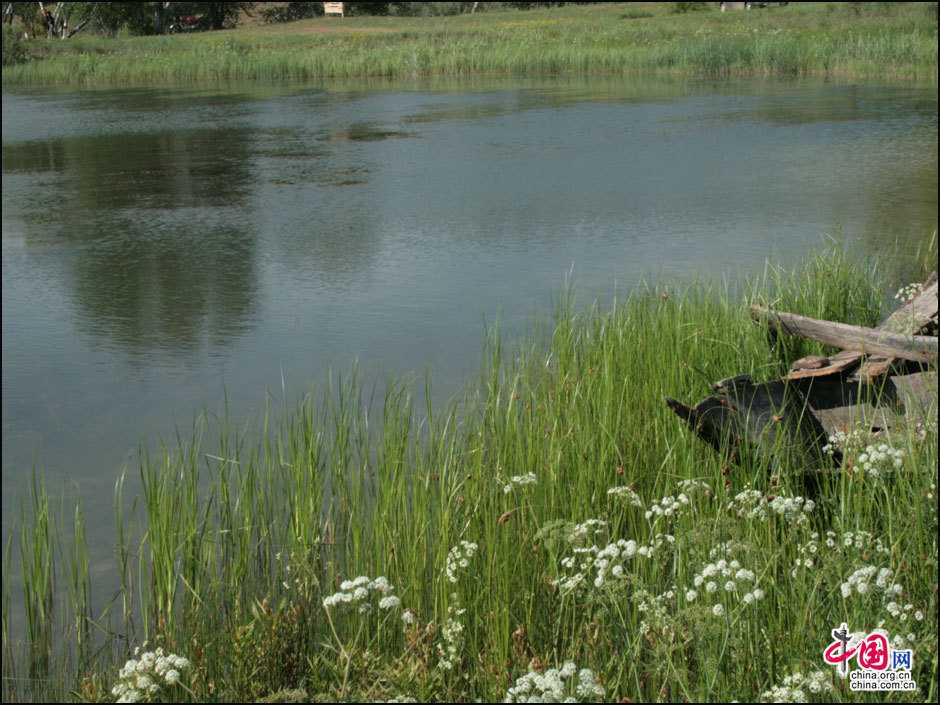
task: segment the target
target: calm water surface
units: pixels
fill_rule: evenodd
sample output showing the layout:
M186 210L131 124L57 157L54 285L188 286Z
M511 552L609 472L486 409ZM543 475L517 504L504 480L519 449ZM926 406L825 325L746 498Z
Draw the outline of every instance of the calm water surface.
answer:
M429 85L296 87L4 94L2 105L2 476L4 537L11 525L32 466L43 468L55 493L81 497L89 517L89 537L110 547L112 487L121 466L132 461L137 448L188 424L201 409L217 409L226 391L236 416L260 413L269 389L295 400L314 383L358 360L367 379L430 370L441 399L455 393L479 366L483 322L498 319L511 337L549 311L571 269L581 302L627 292L643 278L737 277L758 272L767 257L790 263L835 232L860 254L888 254L937 228L937 88L790 82L676 83L602 79Z

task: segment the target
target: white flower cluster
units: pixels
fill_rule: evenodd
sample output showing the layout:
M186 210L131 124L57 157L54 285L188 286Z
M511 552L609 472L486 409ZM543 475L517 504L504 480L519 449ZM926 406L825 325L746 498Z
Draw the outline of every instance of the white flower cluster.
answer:
M633 558L638 552L637 541L620 539L601 548L595 546L573 548L574 555L561 559L561 567L573 572L563 578L556 579L552 584L565 594L572 592L588 580L592 582L595 588L603 588L610 577L618 580L623 578L626 573L625 562Z
M528 473L524 475L519 475L511 477L508 483L503 486L503 490L504 494L510 494L514 488L537 483L537 476L533 473Z
M627 503L638 508L644 508L644 504L641 498L634 490L626 486L619 486L608 489L607 494L609 496L622 499Z
M849 432L838 430L834 431L828 438L828 444L824 445L822 450L829 455L834 455L837 449L847 454L851 454L861 449L869 436L860 429L856 429Z
M890 554L890 549L884 545L881 539L866 531L846 532L840 535L830 529L826 534L825 541L821 540L819 532L813 532L810 540L803 544L798 549L799 556L794 563L794 567L791 571L791 576L795 578L801 568L809 570L815 566L816 556L824 548L827 553L835 555L846 555L878 553L886 556Z
M407 609L402 612L401 616L401 620L405 628L415 625L417 622L417 616L411 609Z
M836 449L841 450L846 460L850 461L866 474L872 477L878 477L882 475L901 468L903 464L904 453L884 442L876 443L871 443L871 436L857 429L848 433L841 431L834 432L829 438L829 443L822 448L828 455L833 455Z
M758 579L754 571L744 568L737 559L731 558L732 552L728 545L722 545L710 552L710 559L723 556L705 565L693 578L693 588L687 589L685 596L686 602L694 602L702 589L707 596L722 592L730 596L739 597L741 604L750 605L765 598L765 591L760 588ZM720 601L712 606L713 616L720 616L724 615L725 605Z
M843 598L848 599L854 593L862 596L877 591L884 593L889 596L902 594L903 590L902 585L893 582L893 571L888 568L878 568L872 565L866 565L854 571L841 585L840 590Z
M672 615L676 614L673 603L676 593L673 585L673 588L657 596L653 595L645 590L639 589L633 594L633 599L637 605L637 611L644 615L639 627L640 633L645 636L655 629L659 633L665 636L672 636L674 629Z
M446 562L446 574L449 582L454 583L458 581L459 571L468 567L470 561L478 549L478 544L476 543L461 540L459 544L450 549Z
M920 629L916 623L924 622L925 617L924 612L910 603L901 604L893 600L903 592L900 585L896 583L885 591L884 602L884 608L896 622L889 631L892 635L890 641L893 649L903 649L912 647L917 640L917 635L910 630L905 636L900 630L905 629ZM881 619L877 628L885 628L885 620ZM927 634L936 634L931 629Z
M439 643L436 646L439 658L438 666L443 670L448 671L453 670L459 662L464 640L463 634L464 626L459 618L466 612L465 608L460 608L457 599L457 595L451 595L453 603L448 606L448 617L442 629L443 644Z
M572 528L568 537L568 541L573 544L576 544L591 538L601 535L606 535L608 525L606 521L598 519L589 519L576 525Z
M181 656L165 653L161 647L152 652L141 653L138 647L135 651L135 659L128 660L119 672L119 680L110 691L119 703L130 703L150 700L156 696L164 686L176 686L180 681L182 673L191 668L189 660Z
M570 573L553 581L552 585L560 590L564 594L568 594L582 587L588 590L609 587L612 581L620 582L629 574L625 563L637 556L648 558L653 557L662 546L675 544L675 537L669 534L658 533L648 545L640 545L634 540L626 540L620 539L610 543L601 548L596 545L573 548L573 555L562 558L560 565Z
M909 633L905 636L900 634L891 635L890 640L890 645L893 650L900 650L910 648L915 644L917 638L914 633Z
M801 567L809 570L813 568L815 564L815 559L814 557L818 550L818 544L814 539L799 547L799 552L801 553L801 557L796 558L794 562L794 566L791 570L791 577L796 578Z
M508 703L561 703L594 702L605 695L605 690L597 681L593 672L588 669L577 669L575 663L568 661L559 669L550 669L543 672L530 671L516 680L515 685L508 690L503 702ZM573 678L577 673L577 679Z
M879 537L874 536L871 532L866 531L846 532L840 537L832 531L827 531L827 537L826 544L828 548L833 548L840 544L842 549L853 549L858 553L863 554L871 550L884 555L890 555L890 550Z
M662 546L666 545L673 546L676 541L675 537L670 534L657 533L652 541L647 545L640 546L637 550L638 555L647 558L653 557L659 550Z
M882 475L901 468L903 464L903 452L884 443L876 445L868 445L857 457L856 461L860 470L871 477L878 477Z
M662 517L668 518L679 514L683 508L691 504L687 494L681 493L676 496L668 495L661 498L658 502L654 502L645 513L645 517L648 521L652 519L654 521Z
M775 687L761 694L761 701L779 703L799 703L808 702L807 690L810 694L816 695L831 692L833 688L831 675L819 670L804 675L798 671L784 678L783 685Z
M730 505L730 510L736 514L739 518L764 520L775 514L783 517L786 522L796 525L807 523L809 514L814 510L815 504L812 500L801 497L791 497L777 496L769 499L757 490L746 490L737 494L733 499Z
M360 576L352 580L342 581L339 591L323 599L322 605L327 609L343 605L357 605L360 613L370 612L372 607L369 597L375 594L381 595L378 605L381 610L397 609L401 604L400 599L393 594L394 588L384 576L379 576L373 580L366 576Z
M442 643L437 643L436 647L439 657L438 665L442 670L449 671L453 670L459 662L464 640L463 634L464 626L459 618L467 611L460 606L458 593L451 593L451 602L448 606L448 615L441 631ZM447 558L445 569L447 580L451 583L457 583L459 578L459 572L469 566L469 562L478 550L478 543L461 540L459 544L450 549Z
M912 617L916 621L922 621L925 617L921 610L914 610L914 605L909 603L902 606L895 602L891 601L885 605L885 609L894 617L900 621L905 622Z
M751 518L756 508L761 508L764 503L764 495L758 490L749 489L739 493L733 498L729 508L732 511L740 518Z
M923 283L912 283L900 288L895 295L895 299L905 304L909 303L915 299L920 294L923 289Z
M808 521L807 515L813 512L815 505L814 501L810 499L806 499L800 496L792 497L776 496L767 504L770 511L783 517L788 523L795 524L804 523Z

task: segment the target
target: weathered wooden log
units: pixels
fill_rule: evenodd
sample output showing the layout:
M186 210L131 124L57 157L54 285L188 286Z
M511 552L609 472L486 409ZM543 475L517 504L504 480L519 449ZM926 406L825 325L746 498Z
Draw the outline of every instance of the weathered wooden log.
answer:
M848 432L860 427L892 434L903 434L906 429L926 423L935 423L937 416L937 372L931 371L887 376L881 379L878 384L860 385L856 382L834 377L813 381L813 388L806 394L814 413L829 436L838 431ZM840 385L844 391L840 394ZM840 395L843 401L839 403Z
M829 364L825 366L817 368L801 368L791 369L790 373L787 375L787 379L794 380L829 376L838 373L849 372L860 364L863 357L862 353L850 351L842 351L829 357Z
M920 335L937 335L938 297L938 283L937 272L933 271L923 284L921 292L911 301L902 306L894 312L880 325L879 329L903 334ZM881 355L872 357L863 362L855 373L854 378L865 383L871 383L895 370L899 367L897 357Z
M938 339L932 336L905 335L877 329L821 320L784 312L776 312L757 305L751 307L752 318L764 321L776 330L784 333L814 340L830 345L864 353L875 353L913 361L926 362L936 360L938 349Z
M815 355L811 355L799 359L792 363L791 368L793 370L816 370L825 368L831 364L830 357Z
M809 365L799 360L794 363L786 379L795 380L813 378L820 378L832 375L842 376L854 371L854 380L869 383L883 376L906 369L894 355L878 355L867 358L863 352L851 350L844 350L831 356L828 365ZM922 286L922 290L915 298L892 313L878 326L879 330L908 335L937 335L937 303L938 281L937 272L933 271Z

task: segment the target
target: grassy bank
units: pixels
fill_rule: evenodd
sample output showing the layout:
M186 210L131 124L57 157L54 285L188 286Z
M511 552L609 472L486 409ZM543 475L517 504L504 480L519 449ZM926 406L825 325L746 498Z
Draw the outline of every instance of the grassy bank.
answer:
M722 13L714 9L675 15L669 3L576 6L525 12L499 12L439 18L323 18L280 25L181 36L124 38L77 37L67 41L34 40L26 45L32 60L2 69L5 85L133 85L253 79L294 80L359 77L407 78L440 75L509 74L662 73L702 76L753 75L937 79L937 21L934 3L873 4L837 4L795 3L787 7Z
M580 312L561 306L548 348L531 345L508 357L491 341L492 360L458 409L414 409L405 387L393 387L377 414L366 411L354 380L267 418L260 432L245 437L222 420L220 446L202 449L198 425L193 438L141 462L143 497L131 505L117 484L115 565L120 581L104 614L90 614L91 584L79 512L59 521L40 482L4 560L3 698L110 699L122 665L143 644L182 656L187 661L141 659L159 698L210 700L502 699L527 673L559 668L552 682L587 701L758 700L795 673L824 672L801 686L806 697L839 701L856 699L819 659L833 628L843 621L858 630L882 626L912 649L918 692L891 698L935 701L937 694L937 424L886 438L901 463L861 472L857 448L846 453L857 469L825 476L814 506L804 503L801 481L788 466L753 457L731 471L671 416L662 398L696 399L717 379L745 371L763 380L781 372L805 347L776 348L746 314L745 300L702 286L639 292L610 310ZM826 253L792 274L771 270L745 297L812 315L869 324L878 319L883 281L838 253ZM24 648L8 638L12 591L23 591L29 644ZM10 585L8 567L23 560L23 584ZM549 687L530 675L521 688Z

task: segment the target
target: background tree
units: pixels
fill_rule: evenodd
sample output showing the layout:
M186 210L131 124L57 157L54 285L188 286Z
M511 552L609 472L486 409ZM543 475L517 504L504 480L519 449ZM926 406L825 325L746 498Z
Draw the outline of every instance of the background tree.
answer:
M239 17L243 12L250 13L254 5L254 2L216 2L212 3L193 3L191 4L204 6L204 13L208 20L209 25L211 29L216 30L234 26L237 22Z
M42 23L47 37L65 39L75 35L91 23L99 9L99 3L91 2L68 2L48 3L38 2L38 19ZM109 3L100 3L101 6Z

